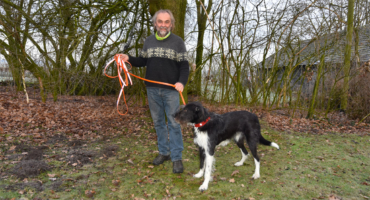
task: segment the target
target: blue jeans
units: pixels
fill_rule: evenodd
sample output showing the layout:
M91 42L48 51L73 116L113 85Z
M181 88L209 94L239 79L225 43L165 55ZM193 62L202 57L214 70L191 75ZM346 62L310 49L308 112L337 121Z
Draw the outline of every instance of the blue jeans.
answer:
M182 160L183 143L181 129L180 125L174 119L173 114L178 110L179 106L179 95L178 91L174 90L161 88L151 87L147 87L147 94L149 106L150 110L157 136L158 148L160 154L165 155L171 155L171 159L173 162L178 160ZM167 117L168 126L166 125L166 121L165 114Z

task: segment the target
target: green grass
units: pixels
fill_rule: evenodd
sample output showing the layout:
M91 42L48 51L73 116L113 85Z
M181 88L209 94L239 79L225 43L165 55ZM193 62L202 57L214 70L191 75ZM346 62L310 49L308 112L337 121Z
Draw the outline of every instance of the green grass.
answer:
M43 173L36 177L28 178L28 181L42 181L45 191L37 192L31 186L13 191L0 188L0 199L7 199L24 197L30 199L37 197L44 199L90 199L85 196L85 190L95 190L94 199L133 199L137 198L152 199L174 198L179 199L303 199L323 198L327 200L330 195L343 199L365 199L370 196L370 161L369 136L348 135L339 133L323 135L315 135L308 133L287 133L266 129L262 131L266 139L276 142L280 145L281 150L259 144L258 153L261 158L261 178L254 180L250 178L254 172L254 162L250 156L243 166L235 167L234 163L240 160L241 156L240 151L235 144L231 143L224 147L218 147L216 154L216 169L213 174L214 180L210 183L207 191L203 192L197 191L203 180L191 177L199 171L198 151L193 143L192 134L188 131L184 132L184 141L183 162L186 171L182 174L172 174L172 162L167 162L159 166L154 166L150 163L157 154L156 141L147 136L152 131L150 126L138 133L111 138L107 141L92 142L82 149L98 151L107 145L120 145L116 156L106 159L97 155L93 163L78 167L67 166L66 162L49 159L48 164L55 166L51 171ZM9 175L8 178L0 178L0 185L10 185L24 181ZM62 183L58 190L53 190L48 187L56 182L50 180L48 174L55 174L55 178ZM2 171L7 172L15 165L10 162L1 162ZM46 155L53 155L52 151L62 154L62 149L52 149L45 152ZM120 184L116 186L112 184L112 180L120 180Z

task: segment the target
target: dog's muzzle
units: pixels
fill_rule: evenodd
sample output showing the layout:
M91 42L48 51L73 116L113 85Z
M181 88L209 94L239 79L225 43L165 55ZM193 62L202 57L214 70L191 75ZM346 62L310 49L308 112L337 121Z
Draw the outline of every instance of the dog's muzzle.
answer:
M185 107L185 105L180 105L178 111L177 109L177 113L176 111L172 116L175 120L177 123L181 124L183 123L181 119L181 114L183 110Z

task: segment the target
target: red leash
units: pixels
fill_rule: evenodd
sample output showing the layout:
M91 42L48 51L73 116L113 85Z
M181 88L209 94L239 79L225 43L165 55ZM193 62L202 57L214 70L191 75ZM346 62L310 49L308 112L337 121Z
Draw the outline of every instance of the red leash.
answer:
M149 80L135 75L129 72L129 71L132 67L130 63L126 62L130 65L130 69L127 69L125 62L121 59L121 58L118 54L116 55L115 55L113 60L112 60L106 65L104 69L104 73L107 77L112 78L119 78L119 83L120 81L121 88L117 102L117 111L120 115L124 115L128 113L128 108L124 93L124 87L129 85L130 82L132 86L132 81L130 75L142 80L153 83L160 84L168 86L175 87L175 85L167 83ZM110 76L106 74L106 70L109 65L114 62L115 61L116 61L117 67L117 76ZM122 94L127 109L125 114L120 113L118 108L120 99L121 99ZM179 91L183 104L186 105L183 97L182 92ZM122 70L124 72L125 78L123 79L121 75Z

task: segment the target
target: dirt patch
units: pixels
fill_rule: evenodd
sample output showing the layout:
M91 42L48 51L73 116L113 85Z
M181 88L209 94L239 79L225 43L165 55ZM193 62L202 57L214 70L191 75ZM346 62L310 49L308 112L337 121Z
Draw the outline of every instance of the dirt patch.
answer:
M22 153L23 152L27 152L31 150L32 148L33 147L23 144L16 144L16 146L15 151L18 152Z
M25 156L23 159L24 160L42 160L43 156L43 151L40 149L32 149L34 150L30 150Z
M54 191L58 191L57 192L63 191L63 186L62 188L63 181L56 181L52 183L48 188L49 188Z
M85 142L80 140L74 140L69 142L68 141L68 146L75 148L82 146L84 143L85 145Z
M5 109L20 109L20 106L14 103L7 102L3 102L2 105Z
M67 137L66 137L62 135L54 135L54 136L48 139L46 143L47 144L63 143L64 142L68 140Z
M93 162L93 159L96 154L96 152L92 151L87 151L79 149L77 150L72 150L67 157L68 163L68 165L75 166L80 166L80 167L84 165L85 164Z
M23 159L24 155L22 154L13 154L11 155L7 155L5 156L6 160L21 160L22 157Z
M19 178L22 179L32 176L36 176L43 172L48 171L52 168L51 167L43 161L37 160L24 160L18 163L17 163L11 171L11 172Z
M76 180L88 179L90 175L89 174L85 175L84 176L83 174L78 176L77 175Z
M24 152L28 152L35 149L37 150L41 150L48 149L48 146L33 146L35 147L27 145L26 145L22 143L20 144L15 143L14 145L16 145L15 149L13 150L16 152L22 153Z
M52 158L58 161L63 160L62 157L64 158L64 155L59 154L56 154L52 155L48 158Z
M117 153L116 153L119 148L117 145L111 145L113 146L108 146L103 148L101 152L101 154L105 157L111 157L117 155Z
M37 182L20 183L18 183L3 187L7 190L11 190L13 191L22 190L26 188L32 188L39 192L44 190L43 184L40 182L39 182L35 181Z

